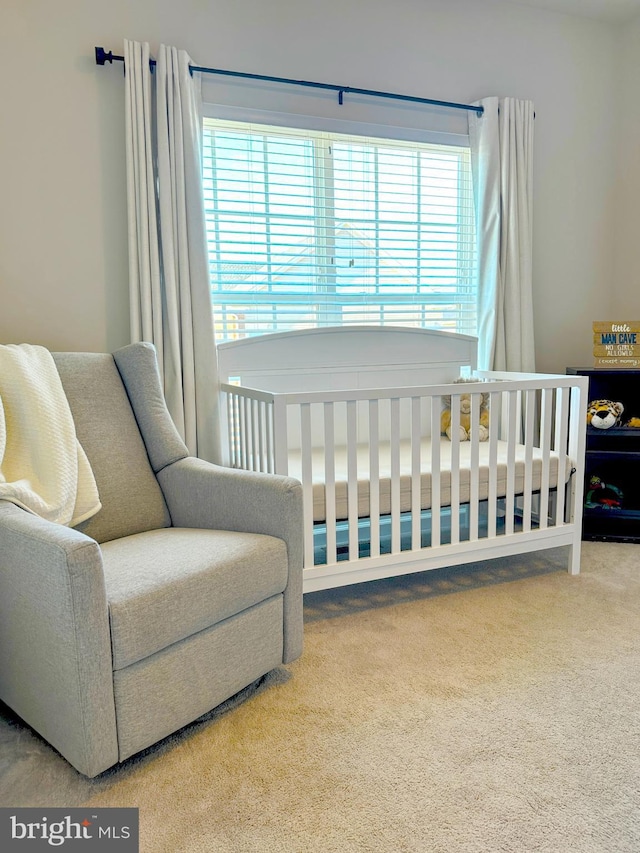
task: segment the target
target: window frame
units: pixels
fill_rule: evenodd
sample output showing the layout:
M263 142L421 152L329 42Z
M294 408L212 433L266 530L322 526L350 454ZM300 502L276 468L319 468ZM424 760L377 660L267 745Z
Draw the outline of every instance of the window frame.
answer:
M467 167L468 179L471 184L470 146L468 134L424 130L420 128L393 126L348 120L340 120L289 113L279 113L254 109L236 108L209 104L205 106L203 132L208 118L225 122L242 122L254 125L266 125L269 130L278 129L285 135L299 135L304 136L306 132L335 133L380 140L382 145L386 141L390 145L416 142L425 144L468 149L468 161ZM463 278L468 284L458 284L458 294L468 287L468 294L477 305L477 244L472 228L466 244L470 251L468 275ZM436 328L449 328L465 334L477 334L477 309L470 323L457 322L454 328L451 324L424 323L424 313L422 322L410 324ZM342 325L342 318L335 317L335 307L332 313L329 309L322 322L306 323L301 326ZM466 199L469 206L473 211L473 193L471 185ZM436 305L439 299L433 293L430 299L424 301L428 305ZM215 290L211 287L212 303L216 311L220 303L215 301ZM445 303L452 301L451 294L443 294L440 300ZM220 341L231 339L226 334L220 334L220 323L217 328ZM279 329L271 328L253 334L268 334ZM334 288L336 284L336 272L332 274ZM245 337L251 335L247 333L230 337ZM420 293L420 285L416 285L416 294ZM324 166L330 169L330 162Z

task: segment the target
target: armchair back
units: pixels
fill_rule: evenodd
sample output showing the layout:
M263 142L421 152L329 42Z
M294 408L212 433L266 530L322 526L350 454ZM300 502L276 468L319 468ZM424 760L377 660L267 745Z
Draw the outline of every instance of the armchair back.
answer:
M148 454L122 378L112 355L101 353L54 353L54 357L74 419L77 436L89 460L95 477L102 506L100 511L77 528L100 543L141 532L171 526L171 520L162 492L150 463Z

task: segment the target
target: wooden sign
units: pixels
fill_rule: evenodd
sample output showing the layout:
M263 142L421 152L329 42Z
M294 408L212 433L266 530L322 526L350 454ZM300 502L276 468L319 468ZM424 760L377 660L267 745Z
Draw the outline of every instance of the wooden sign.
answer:
M593 344L594 366L599 367L617 369L629 368L634 369L640 369L640 321L595 321L593 325Z

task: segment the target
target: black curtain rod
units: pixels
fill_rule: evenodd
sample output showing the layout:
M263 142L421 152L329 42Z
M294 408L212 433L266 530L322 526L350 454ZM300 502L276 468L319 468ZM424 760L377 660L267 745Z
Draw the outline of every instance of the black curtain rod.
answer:
M344 93L351 93L376 97L385 98L476 112L479 116L483 114L484 110L483 106L477 106L378 91L339 85L306 81L279 77L232 71L196 66L191 65L190 71L235 77L330 90L338 92L338 102L342 106ZM101 47L95 47L96 65L103 65L107 62L120 61L124 62L125 56L114 55L112 51L107 52ZM151 68L156 65L156 60L150 59Z

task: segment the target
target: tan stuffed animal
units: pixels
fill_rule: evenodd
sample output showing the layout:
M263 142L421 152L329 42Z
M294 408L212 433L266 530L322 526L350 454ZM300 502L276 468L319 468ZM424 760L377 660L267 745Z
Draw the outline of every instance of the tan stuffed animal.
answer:
M460 421L458 426L460 441L469 441L474 428L471 422L471 394L463 393L460 397ZM489 393L482 393L477 429L478 429L478 441L487 441L489 437ZM446 434L451 441L452 427L451 397L447 395L442 397L443 409L441 416L441 434ZM460 379L455 382L472 382L478 380Z

